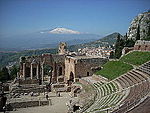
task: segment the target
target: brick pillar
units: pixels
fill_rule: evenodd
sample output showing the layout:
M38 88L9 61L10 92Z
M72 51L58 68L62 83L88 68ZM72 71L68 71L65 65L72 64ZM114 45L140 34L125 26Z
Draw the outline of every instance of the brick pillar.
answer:
M36 76L38 80L39 78L39 64L37 64L36 72Z
M24 80L26 76L25 77L26 72L25 67L26 69L26 65L27 64L23 63L23 76Z
M55 62L53 67L52 76L52 83L57 83L57 71L56 66L56 62Z
M31 79L33 79L33 64L31 62L30 74Z
M41 69L42 73L42 77L41 75L42 79L42 83L43 85L44 77L44 69L43 64L41 67L42 71Z

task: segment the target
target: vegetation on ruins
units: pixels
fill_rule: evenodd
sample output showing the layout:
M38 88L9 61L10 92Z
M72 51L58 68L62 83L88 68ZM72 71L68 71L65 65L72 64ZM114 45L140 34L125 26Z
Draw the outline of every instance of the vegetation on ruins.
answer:
M132 52L122 57L120 60L121 61L135 65L139 66L140 65L150 60L150 52L144 52L134 51L136 52Z
M0 71L0 81L2 82L6 82L4 81L10 80L10 76L7 68L5 67L3 67Z
M111 80L127 72L133 68L132 66L123 62L119 61L111 61L107 62L107 63L103 65L103 69L96 72L97 75L100 75L105 77L109 79L110 80Z
M16 65L12 66L10 70L9 70L5 67L3 67L0 71L0 81L3 82L10 80L13 80L17 75L17 71L18 73L19 69Z

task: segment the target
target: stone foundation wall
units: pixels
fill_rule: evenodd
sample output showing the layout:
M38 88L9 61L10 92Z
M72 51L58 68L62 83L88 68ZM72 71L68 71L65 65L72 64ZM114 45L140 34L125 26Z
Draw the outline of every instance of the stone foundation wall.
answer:
M17 89L11 92L16 93L31 93L29 92L37 93L41 93L46 91L45 88L31 88L23 89L19 88L21 89Z
M20 85L31 84L38 84L40 82L36 79L31 79L25 80L19 79L21 80L16 81L19 82Z
M25 108L29 107L42 106L49 105L49 101L29 101L25 102L21 102L9 103L10 106L14 108Z

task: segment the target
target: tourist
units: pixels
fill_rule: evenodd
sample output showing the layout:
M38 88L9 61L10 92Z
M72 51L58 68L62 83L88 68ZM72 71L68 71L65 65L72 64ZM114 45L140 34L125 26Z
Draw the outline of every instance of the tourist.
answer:
M60 97L60 92L58 92L58 97Z
M48 98L48 94L46 94L46 98L48 101L49 96Z

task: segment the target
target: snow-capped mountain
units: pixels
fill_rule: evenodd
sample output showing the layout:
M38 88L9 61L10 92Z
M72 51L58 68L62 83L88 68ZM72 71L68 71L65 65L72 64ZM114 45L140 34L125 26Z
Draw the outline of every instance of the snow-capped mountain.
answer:
M84 33L68 29L59 27L51 30L48 29L35 32L23 35L12 36L8 37L1 37L0 45L0 49L2 48L6 48L8 49L13 47L14 48L18 50L18 47L21 50L28 49L45 48L53 48L57 47L60 42L67 42L68 45L73 45L77 44L86 43L92 41L96 41L94 40L100 39L101 36L100 35Z
M80 32L72 30L65 28L56 28L52 30L47 33L54 34L82 34Z

